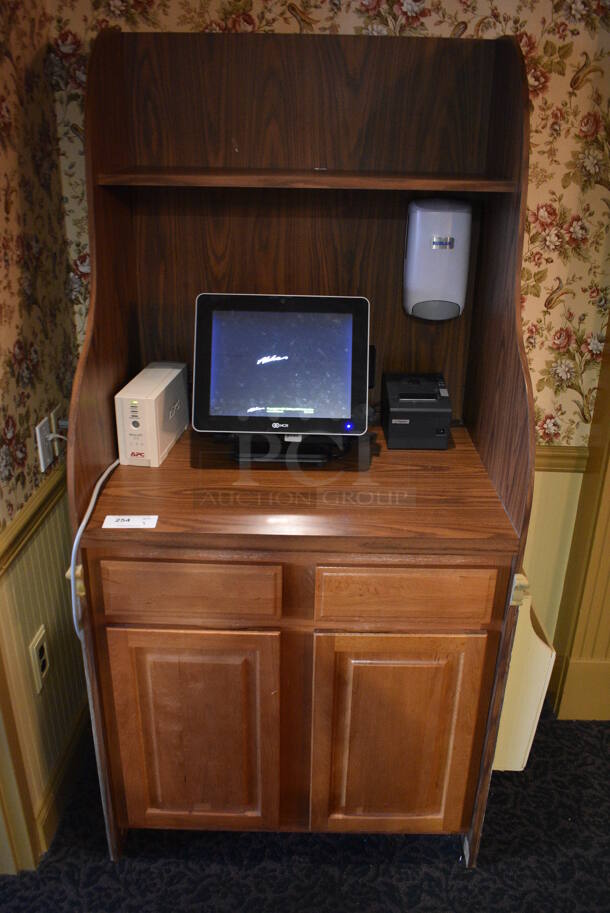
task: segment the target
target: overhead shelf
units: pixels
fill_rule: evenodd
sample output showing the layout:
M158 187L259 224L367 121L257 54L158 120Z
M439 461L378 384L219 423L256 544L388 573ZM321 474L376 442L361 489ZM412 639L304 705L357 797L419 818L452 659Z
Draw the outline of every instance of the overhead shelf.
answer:
M96 184L103 186L258 188L397 190L513 193L517 188L515 181L476 175L465 176L333 171L324 169L280 171L271 170L178 168L134 168L98 174Z

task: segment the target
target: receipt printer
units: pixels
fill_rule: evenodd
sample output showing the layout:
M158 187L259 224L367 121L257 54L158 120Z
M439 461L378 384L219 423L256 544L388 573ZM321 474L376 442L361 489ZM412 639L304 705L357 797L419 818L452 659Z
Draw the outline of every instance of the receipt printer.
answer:
M449 396L442 374L388 374L383 376L382 393L382 423L388 449L448 449L451 418L451 405Z

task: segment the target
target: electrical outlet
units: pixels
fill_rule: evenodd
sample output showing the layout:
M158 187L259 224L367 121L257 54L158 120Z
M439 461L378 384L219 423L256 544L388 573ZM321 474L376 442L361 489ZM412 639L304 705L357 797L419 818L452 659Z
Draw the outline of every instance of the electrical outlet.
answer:
M49 671L50 665L48 645L45 626L41 625L31 642L29 646L30 658L35 685L37 694L41 692L43 687L44 681Z
M62 406L57 406L50 412L49 416L50 430L52 434L59 434L59 425L60 415L62 410ZM54 456L56 459L60 453L60 441L54 438L51 443Z
M44 472L53 461L54 459L52 444L48 439L50 432L50 425L49 418L45 416L35 429L35 434L38 451L40 467L41 472Z

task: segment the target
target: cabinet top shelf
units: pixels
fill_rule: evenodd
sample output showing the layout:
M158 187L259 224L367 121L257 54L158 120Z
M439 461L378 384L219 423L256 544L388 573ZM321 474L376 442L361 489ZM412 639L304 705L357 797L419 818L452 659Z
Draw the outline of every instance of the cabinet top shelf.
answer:
M189 168L150 168L141 167L97 174L96 183L102 186L150 187L186 187L265 188L387 190L440 191L512 193L517 189L515 181L478 175L454 175L383 173L329 170L322 168L308 171L304 170L210 169L193 167Z

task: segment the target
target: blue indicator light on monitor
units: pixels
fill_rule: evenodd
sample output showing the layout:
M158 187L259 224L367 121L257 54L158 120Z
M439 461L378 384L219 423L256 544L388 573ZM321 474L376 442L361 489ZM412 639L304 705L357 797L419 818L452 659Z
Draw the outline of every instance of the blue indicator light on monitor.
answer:
M345 430L349 431L352 430L353 426L354 425L350 422L346 422L345 425Z

